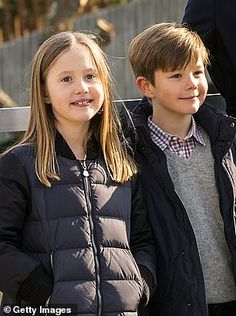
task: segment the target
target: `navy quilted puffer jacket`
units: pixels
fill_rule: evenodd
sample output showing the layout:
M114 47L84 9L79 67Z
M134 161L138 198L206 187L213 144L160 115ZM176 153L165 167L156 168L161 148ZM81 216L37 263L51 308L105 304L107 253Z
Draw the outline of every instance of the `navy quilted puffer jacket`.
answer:
M34 153L31 146L26 145L13 150L0 160L0 290L4 292L2 306L9 304L25 306L31 304L44 305L47 299L49 306L56 306L61 305L72 308L72 313L80 315L92 316L97 315L137 315L137 308L143 293L143 284L137 263L151 273L154 281L154 266L153 247L149 227L145 221L145 214L138 186L133 182L128 182L121 185L112 181L107 171L103 160L97 152L95 156L89 158L83 163L75 159L69 148L60 135L57 136L57 159L61 177L61 181L54 181L51 188L47 188L38 181L34 168ZM136 262L130 250L132 246Z

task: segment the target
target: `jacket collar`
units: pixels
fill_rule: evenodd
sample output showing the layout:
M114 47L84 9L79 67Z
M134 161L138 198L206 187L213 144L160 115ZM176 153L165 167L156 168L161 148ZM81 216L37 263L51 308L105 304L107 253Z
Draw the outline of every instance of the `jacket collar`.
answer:
M236 119L232 117L216 112L213 106L206 102L205 102L194 116L195 120L203 128L210 138L212 145L213 155L219 155L222 157L227 153L231 145L235 138L236 132ZM148 116L152 115L152 107L147 99L144 97L133 110L134 115L133 117L135 125L137 129L139 139L139 143L138 147L146 148L147 150L150 149L151 144L150 139L147 139L147 135L149 135L149 131L147 125Z
M56 135L55 144L56 154L59 156L73 160L76 160L76 158L74 154L65 140L61 134L57 130ZM99 145L94 136L89 141L87 145L87 159L89 160L93 160L98 156L99 152Z
M235 139L236 131L236 119L225 114L219 113L216 112L213 106L205 102L200 108L198 112L194 116L196 120L206 132L209 136L211 140L212 144L212 148L213 154L218 154L221 158L228 152L231 146Z

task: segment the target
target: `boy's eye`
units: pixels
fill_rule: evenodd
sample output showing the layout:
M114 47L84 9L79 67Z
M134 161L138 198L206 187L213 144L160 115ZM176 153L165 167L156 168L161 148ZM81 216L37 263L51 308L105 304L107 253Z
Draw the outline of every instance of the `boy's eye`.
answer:
M195 74L193 75L198 76L204 73L204 71L200 70L198 70L193 73Z
M181 78L181 74L177 73L177 74L172 75L172 78L178 78L176 79Z
M66 77L61 80L64 82L69 82L73 79L69 76Z

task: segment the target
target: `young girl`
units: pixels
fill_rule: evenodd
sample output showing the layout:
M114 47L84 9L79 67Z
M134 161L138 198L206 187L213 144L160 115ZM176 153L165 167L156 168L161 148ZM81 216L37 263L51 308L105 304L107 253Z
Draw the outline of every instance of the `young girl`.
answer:
M12 309L16 306L40 305L55 306L59 304L73 308L71 312L80 315L137 315L137 307L142 297L147 300L154 283L155 275L152 240L139 188L134 178L136 167L124 146L121 146L122 132L116 111L111 100L111 81L104 54L91 36L80 33L63 32L53 36L44 42L38 50L33 61L30 92L30 102L31 110L29 127L20 143L6 152L0 160L0 289L3 293L2 307L9 303Z

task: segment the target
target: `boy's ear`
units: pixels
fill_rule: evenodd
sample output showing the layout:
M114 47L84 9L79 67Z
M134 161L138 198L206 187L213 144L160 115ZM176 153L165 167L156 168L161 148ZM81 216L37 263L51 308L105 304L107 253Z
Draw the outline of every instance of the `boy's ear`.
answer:
M140 76L136 78L136 84L140 92L146 97L151 99L155 97L153 93L153 86L145 77L141 76Z

